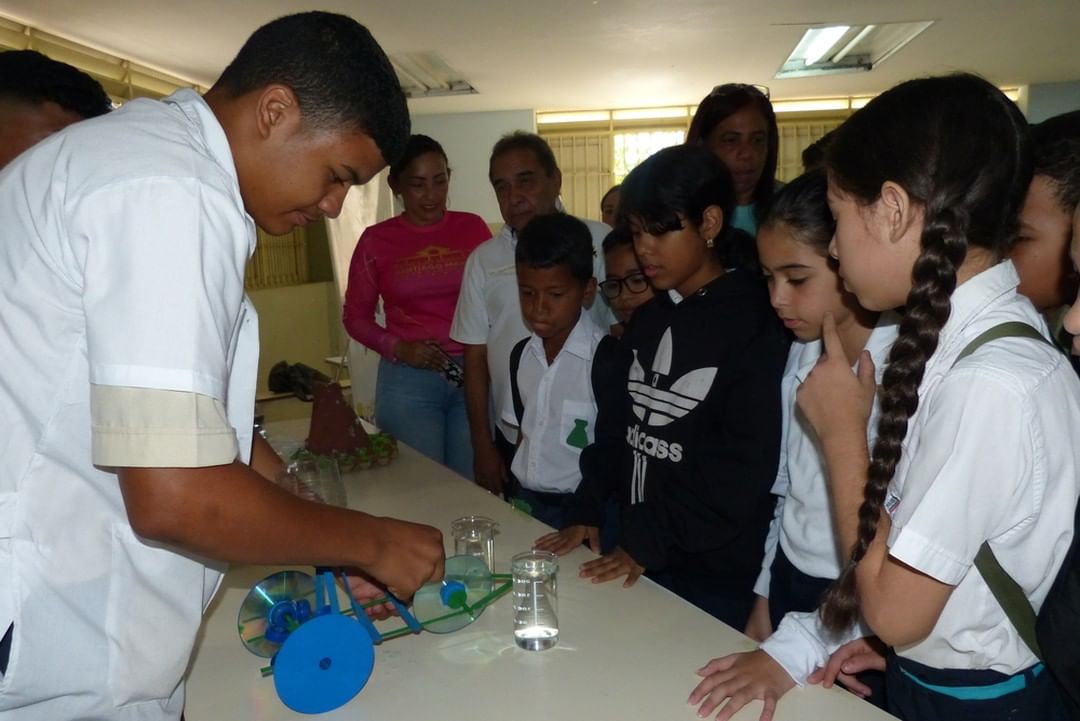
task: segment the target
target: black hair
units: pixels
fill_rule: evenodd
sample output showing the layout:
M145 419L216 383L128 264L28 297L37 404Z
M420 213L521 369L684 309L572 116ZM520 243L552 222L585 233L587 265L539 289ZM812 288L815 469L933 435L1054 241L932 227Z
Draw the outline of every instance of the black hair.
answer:
M969 246L979 246L1003 257L1016 239L1019 212L1033 174L1027 124L1016 105L990 83L974 75L959 74L907 81L878 96L837 129L825 155L829 181L863 205L878 200L883 183L890 180L903 188L923 215L921 251L911 270L912 287L907 297L897 339L891 349L880 389L881 413L859 514L858 536L842 574L823 596L822 620L832 630L849 627L859 612L854 570L875 537L886 492L901 456L910 418L919 407L919 390L927 361L937 349L940 333L950 314L950 299Z
M610 188L605 192L601 198L600 205L603 206L603 204L608 198L612 193L620 192L621 184L616 184Z
M449 165L447 156L440 143L427 135L413 134L409 138L402 153L395 162L390 165L389 172L389 178L396 182L400 176L415 159L427 153L435 153L441 156L445 163Z
M534 133L519 130L502 136L493 147L489 162L489 174L491 164L499 157L509 152L517 150L526 150L532 152L548 177L552 177L559 170L555 156L549 144L540 136Z
M831 141L833 131L829 131L809 145L802 151L801 160L803 166L804 172L825 168L825 151Z
M723 211L723 222L721 230L714 240L713 251L725 268L759 269L754 238L743 232L736 232L731 225L736 199L732 177L724 163L701 145L670 146L655 153L640 164L624 179L621 188L618 224L639 223L649 234L658 235L682 229L684 221L698 228L703 221L705 208L718 205Z
M602 243L602 251L606 254L617 248L633 246L633 236L628 226L624 224L620 224L606 235Z
M401 154L409 135L410 123L406 100L389 59L366 28L345 15L314 11L284 16L261 27L250 36L231 63L227 66L213 87L235 97L275 84L288 86L297 96L303 121L316 130L357 130L371 137L387 163L393 163Z
M585 284L593 275L593 250L591 234L588 227L580 220L563 212L534 217L519 235L515 250L515 262L529 268L549 268L564 265L568 267L573 277Z
M68 64L53 60L38 52L30 50L15 50L0 53L0 97L31 104L55 103L64 109L86 118L96 117L107 113L112 107L111 101L100 83L88 74Z
M768 97L757 86L738 83L731 83L717 86L699 104L687 133L686 143L704 146L708 137L715 127L728 117L747 107L752 107L760 112L766 122L768 135L766 162L754 191L753 198L759 218L761 209L773 195L779 147L779 134L774 110Z
M827 177L823 168L799 176L780 189L773 197L764 212L761 224L762 228L783 224L791 230L797 241L812 248L824 257L828 254L828 248L835 230L835 223L827 203Z
M1048 178L1054 187L1055 196L1064 211L1072 213L1080 202L1080 110L1053 117L1032 126L1031 133L1034 156L1034 174Z

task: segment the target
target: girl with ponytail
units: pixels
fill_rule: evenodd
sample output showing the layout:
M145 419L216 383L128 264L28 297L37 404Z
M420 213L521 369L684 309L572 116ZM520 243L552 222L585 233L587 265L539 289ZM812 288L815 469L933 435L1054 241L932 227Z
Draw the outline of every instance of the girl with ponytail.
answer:
M1029 301L1015 292L1019 279L1006 255L1017 235L1018 213L1032 174L1025 120L1015 105L990 83L969 74L907 81L875 99L838 129L826 155L829 205L837 225L830 249L846 286L867 310L901 309L899 331L877 389L872 361L865 353L854 373L830 319L823 326L824 355L796 393L799 406L816 432L825 457L836 533L849 557L839 578L824 595L819 617L802 617L803 643L822 642L806 654L823 667L830 652L854 636L859 617L887 645L886 696L889 711L905 719L1061 719L1065 713L1053 682L974 564L984 545L1037 612L1069 547L1080 484L1080 447L1069 434L1080 425L1080 385L1064 357L1048 340L1048 328ZM876 392L881 414L872 451L867 444L866 425ZM728 696L759 693L746 683L741 689L723 689ZM1016 324L1031 326L1041 338L1023 337Z

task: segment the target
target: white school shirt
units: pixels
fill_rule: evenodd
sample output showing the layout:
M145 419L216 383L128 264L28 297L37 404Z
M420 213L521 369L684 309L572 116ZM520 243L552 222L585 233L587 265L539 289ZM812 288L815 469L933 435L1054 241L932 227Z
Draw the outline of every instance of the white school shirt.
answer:
M486 345L494 423L507 440L516 443L518 431L512 400L509 396L509 356L514 346L530 334L520 310L515 262L516 234L507 224L497 234L474 249L467 259L460 292L449 336L459 343L471 345ZM598 280L605 277L602 242L611 229L606 224L582 219L591 233L594 251L594 275ZM596 298L589 311L594 321L602 328L608 328L615 323L615 317L606 303Z
M241 460L249 460L258 352L257 318L243 290L244 269L255 245L254 224L243 208L228 140L212 112L196 93L184 89L164 101L135 100L106 116L75 124L27 151L0 174L0 347L5 350L0 385L0 630L15 624L9 667L0 681L0 721L85 718L150 721L179 718L183 705L183 677L204 611L219 583L222 568L137 537L129 525L115 472L92 464L91 385L188 392L220 400L236 433Z
M935 668L988 669L1011 675L1037 663L972 563L979 548L986 539L1005 570L1017 581L1036 610L1040 608L1073 537L1074 514L1080 489L1080 445L1074 440L1080 425L1080 383L1067 358L1051 344L1025 338L1004 338L989 343L952 367L961 351L982 332L1005 321L1023 321L1049 336L1045 321L1026 298L1015 293L1019 280L1011 261L1005 261L958 286L951 299L952 313L941 333L937 351L928 362L919 392L920 406L910 420L902 457L887 493L885 508L893 521L888 540L890 556L954 588L934 628L924 640L895 650L900 655ZM800 683L841 644L864 633L856 631L831 639L820 626L816 613L788 615L775 635L761 645Z
M808 342L796 341L792 343L781 384L781 398L784 410L781 449L777 477L771 492L779 497L766 541L762 569L754 588L755 594L768 598L772 566L778 544L798 571L817 578L837 578L841 569L841 553L835 537L824 456L816 434L796 403L796 392L819 360L822 350L822 340ZM870 352L875 369L876 380L880 384L890 349L897 335L899 317L893 312L881 314L863 349ZM875 398L867 428L868 442L875 438L880 411L879 398Z
M582 479L579 463L581 450L594 441L595 433L596 405L591 379L592 360L597 346L606 333L593 321L588 313L582 312L562 348L549 366L541 339L534 334L529 339L522 353L517 375L523 406L520 444L517 448L512 463L512 472L524 488L545 493L573 493ZM503 420L516 423L516 414Z

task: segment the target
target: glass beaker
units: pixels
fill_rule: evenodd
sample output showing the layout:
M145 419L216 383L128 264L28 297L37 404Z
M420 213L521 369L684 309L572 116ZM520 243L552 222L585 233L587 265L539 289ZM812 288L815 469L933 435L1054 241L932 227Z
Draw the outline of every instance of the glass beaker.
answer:
M336 460L328 456L314 456L298 459L289 465L288 470L296 479L297 495L308 500L315 500L330 505L345 507L347 502L345 489Z
M514 636L516 645L527 650L545 650L555 646L560 638L557 614L557 582L558 558L555 554L543 551L530 551L514 555L511 565L513 582Z
M494 572L495 551L494 546L494 537L498 528L498 523L486 517L471 515L454 520L451 525L451 534L454 540L455 555L466 555L480 557L485 563L489 571Z

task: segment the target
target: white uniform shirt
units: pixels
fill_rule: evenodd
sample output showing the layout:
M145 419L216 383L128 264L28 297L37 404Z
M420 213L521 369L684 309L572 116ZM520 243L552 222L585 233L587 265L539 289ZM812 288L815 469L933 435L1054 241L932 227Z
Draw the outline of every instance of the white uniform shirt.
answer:
M508 225L504 225L500 232L477 247L467 259L462 285L449 336L457 342L470 345L486 345L487 358L494 419L497 428L511 443L516 442L518 430L509 393L509 356L513 347L530 333L521 314L516 274L515 255L516 237ZM591 232L594 249L594 277L601 279L605 277L602 243L610 229L606 224L583 219ZM594 321L602 328L608 328L616 321L607 303L597 298L589 310Z
M978 549L987 539L1003 568L1017 581L1036 610L1040 608L1072 539L1074 514L1080 489L1080 446L1075 440L1080 424L1080 383L1065 356L1050 344L1020 337L995 340L952 367L961 351L982 332L1005 321L1022 321L1049 335L1044 321L1028 300L1016 293L1019 278L1008 260L958 286L951 299L952 310L933 357L927 363L917 411L910 420L902 456L884 504L893 522L888 541L891 556L936 579L955 587L932 632L919 643L895 649L899 655L935 668L988 669L1011 675L1035 664L1037 659L1024 644L973 564ZM841 644L859 633L826 640L815 614L789 614L776 634L762 645L800 683Z
M137 537L129 525L115 472L93 465L91 429L91 385L194 393L224 404L243 461L250 455L258 344L256 315L243 293L244 268L255 244L254 224L244 211L227 138L206 103L187 89L162 102L136 99L110 115L73 125L23 154L0 174L0 348L4 349L4 371L0 380L0 590L0 631L15 623L8 673L0 679L0 719L178 719L184 703L182 679L205 608L219 583L221 569Z
M512 463L512 472L524 488L547 493L572 493L580 483L581 473L579 463L581 450L593 442L595 434L596 404L591 381L592 362L595 349L606 333L593 321L588 313L583 311L562 348L549 366L541 338L535 335L530 337L522 353L517 375L523 406L521 440ZM503 419L516 424L516 415Z
M779 498L767 538L762 570L755 585L756 595L768 597L772 564L778 543L795 568L808 575L819 578L837 578L841 568L841 553L835 537L824 456L816 434L796 403L796 391L812 370L821 356L822 340L792 343L781 385L781 400L785 411L778 474L772 490ZM891 312L881 315L865 346L875 366L876 380L880 383L890 349L897 334L898 315ZM868 424L868 442L875 437L880 408L876 397Z

